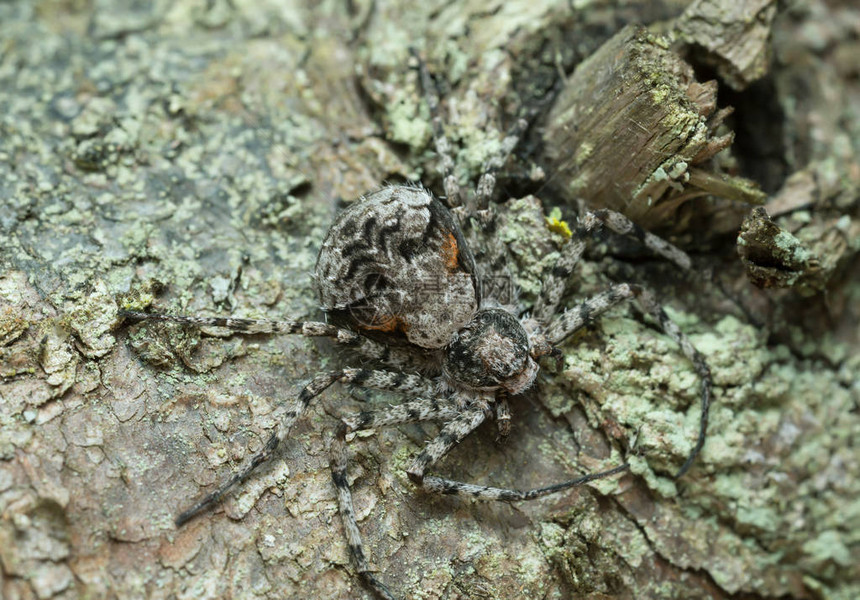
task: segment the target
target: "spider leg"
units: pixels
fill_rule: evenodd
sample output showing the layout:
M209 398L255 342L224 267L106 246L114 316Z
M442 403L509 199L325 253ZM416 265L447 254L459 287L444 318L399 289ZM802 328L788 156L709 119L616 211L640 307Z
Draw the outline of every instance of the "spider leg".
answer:
M400 393L411 395L432 396L436 395L436 382L416 374L395 371L375 370L359 368L344 368L340 382L354 385L359 387Z
M562 86L562 82L558 81L554 89L544 95L543 101L531 104L516 120L506 133L502 140L500 150L483 164L483 172L476 187L476 203L479 211L486 209L490 204L496 182L496 173L503 167L534 119L550 105L554 102Z
M347 477L347 457L345 439L345 427L342 427L331 443L330 467L338 501L338 512L340 513L350 554L353 558L358 572L368 587L384 600L394 600L394 596L386 586L373 574L365 553L360 531L357 522L351 493Z
M583 255L590 233L605 226L615 233L637 239L647 248L686 271L690 271L692 263L688 255L670 243L640 227L621 214L610 210L603 209L595 211L588 211L580 218L569 243L564 247L556 264L546 276L540 296L535 304L534 313L539 320L547 320L554 314L573 271Z
M207 317L176 315L120 310L119 316L132 321L157 321L178 323L182 325L201 327L205 326L226 328L243 334L295 334L307 337L328 337L337 342L348 345L361 355L392 366L405 367L418 366L414 356L398 348L389 346L349 330L326 323L313 321L246 319L230 317Z
M416 375L356 368L351 368L319 374L304 387L288 407L281 422L274 433L270 436L263 449L258 453L241 469L217 489L206 496L194 506L178 515L175 520L177 527L181 526L196 516L218 503L231 488L247 479L257 467L268 460L282 441L287 438L292 427L312 400L335 382L351 383L370 388L411 393L421 390L425 390L432 385L428 380Z
M507 245L496 234L498 226L498 214L491 202L496 184L496 174L505 164L533 119L539 111L539 107L534 106L525 115L518 118L502 139L499 151L485 161L475 191L475 210L469 210L467 206L455 211L464 230L472 231L475 222L481 235L479 240L473 240L473 248L480 248L484 257L480 262L490 266L481 275L485 281L494 276L496 283L512 281L508 270L509 256ZM501 293L497 290L489 290L493 296L492 292L496 292L494 299L503 304L511 304L513 295L507 292Z
M210 326L221 327L247 334L297 334L310 337L329 337L341 343L351 343L357 341L360 336L354 332L321 322L311 321L249 319L229 317L208 317L173 315L120 310L119 316L132 321L161 321L193 326Z
M607 290L583 301L574 308L565 311L553 319L546 328L545 335L550 344L554 346L589 324L595 319L613 307L636 296L638 287L630 284L618 284L612 286Z
M621 213L606 209L585 212L583 222L588 229L595 230L604 226L619 235L627 236L638 240L646 247L658 255L675 264L683 270L688 271L692 268L692 261L686 253L662 238L647 231L629 219Z
M708 424L710 402L712 395L712 379L710 369L701 353L695 348L690 340L668 316L648 289L638 288L637 293L637 300L641 307L657 321L664 333L677 343L686 357L690 360L702 381L700 396L701 408L698 437L696 442L682 466L675 475L676 479L684 475L690 468L703 447L705 442Z
M347 476L347 460L346 435L351 431L418 421L451 419L461 411L458 401L450 399L439 400L433 399L420 399L383 409L364 411L347 416L332 440L330 466L338 500L339 511L343 523L349 549L359 573L368 587L385 600L393 600L394 596L388 589L372 572L365 553L355 514L355 510Z
M456 398L441 400L420 399L387 409L361 412L346 417L331 444L331 470L349 548L357 567L367 586L385 600L393 600L394 596L386 586L373 575L367 559L357 522L347 475L347 458L346 435L352 431L417 421L436 420L448 420L437 437L430 441L415 459L407 472L412 481L428 490L446 494L466 494L479 499L492 500L529 500L623 472L630 468L626 463L607 471L589 475L551 486L525 491L480 486L434 477L425 477L424 472L485 420L488 414L488 405L484 402L463 409Z
M448 206L452 208L462 205L462 200L460 187L454 172L455 163L451 155L451 146L445 135L439 105L439 97L438 90L427 68L426 64L414 48L409 50L417 63L421 84L430 113L436 153L440 159L443 176L443 185L447 199Z
M438 461L466 436L477 428L487 417L486 405L482 403L464 410L444 426L437 437L428 442L425 447L415 458L406 472L409 477L416 485L422 485L424 481L424 473L427 468Z
M395 367L399 369L410 369L419 370L425 366L420 357L403 348L385 344L362 335L357 341L348 345L349 349L354 351L361 356L383 364L390 367Z
M592 320L623 301L636 299L641 307L656 320L663 332L679 345L683 353L691 362L702 381L700 397L701 412L698 437L695 445L674 478L679 478L687 472L704 445L708 423L710 402L712 394L712 380L710 370L703 356L698 352L689 339L668 316L650 292L638 285L626 284L619 284L583 302L575 308L567 311L555 318L547 328L546 337L550 343L557 344L588 324Z
M537 114L537 109L533 109L525 116L519 117L509 129L502 140L500 150L483 164L483 170L476 187L476 201L478 210L485 210L489 205L495 188L497 172L502 168L528 128L531 120Z
M504 442L509 435L511 430L511 412L506 393L500 392L497 397L495 408L495 416L499 433L498 441Z
M512 501L523 501L536 499L548 495L621 473L629 469L629 464L625 463L605 471L590 474L571 480L545 487L522 491L513 489L484 486L466 483L437 477L426 477L423 482L423 487L427 490L446 495L465 495L481 500Z
M419 398L402 404L393 405L382 409L373 409L351 414L341 418L347 429L346 433L360 430L371 429L414 422L438 420L446 421L454 418L463 410L457 400L430 398Z
M287 410L283 420L268 440L262 450L252 457L250 461L217 489L206 496L196 504L176 517L175 522L176 526L180 527L199 514L217 504L232 487L246 480L259 465L265 462L271 457L278 446L286 437L295 422L313 398L317 396L344 375L341 370L317 375L312 381L303 388Z
M609 470L592 474L549 486L525 491L476 485L432 476L424 476L425 471L442 457L484 421L487 415L483 406L476 406L465 411L445 425L437 437L430 441L415 459L406 472L414 483L429 491L447 495L465 495L482 500L490 500L513 501L530 500L577 486L599 479L611 476L629 469L629 465L625 463Z
M454 211L461 223L461 228L468 237L469 243L476 257L482 288L482 300L491 300L501 305L509 305L515 302L515 295L512 283L513 279L509 269L510 257L507 245L497 233L499 222L496 208L491 204L486 208L475 212L473 217L469 217L464 210Z

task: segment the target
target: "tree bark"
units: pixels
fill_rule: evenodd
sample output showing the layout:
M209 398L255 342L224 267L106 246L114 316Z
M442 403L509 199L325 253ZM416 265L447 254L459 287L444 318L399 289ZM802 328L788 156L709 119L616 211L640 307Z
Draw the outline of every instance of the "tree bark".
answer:
M276 458L213 511L177 530L171 520L259 450L293 393L316 372L356 362L327 343L287 336L231 336L222 331L120 324L119 308L255 317L319 317L311 274L319 245L338 207L387 181L418 180L440 192L429 119L408 48L418 48L437 79L460 178L472 184L515 116L541 103L561 73L575 80L574 68L630 23L672 23L684 7L675 2L593 3L574 11L569 2L411 3L392 2L135 4L99 2L1 3L0 14L0 594L4 598L369 598L349 561L328 466L328 440L340 415L361 406L359 394L333 387L311 406ZM858 128L860 113L851 26L860 16L849 3L815 3L774 16L772 72L748 90L770 90L766 111L737 110L730 125L738 134L730 161L780 202L777 223L824 257L838 252L818 295L800 299L792 289L762 292L748 282L730 239L691 229L675 232L692 252L697 272L713 270L734 303L711 281L653 260L596 252L580 265L568 304L624 279L653 287L712 367L716 391L707 445L692 471L680 482L670 479L694 441L699 413L696 375L675 346L630 307L619 309L564 346L561 369L545 363L538 388L512 400L514 432L504 445L497 445L492 422L467 439L438 468L445 476L490 485L536 488L630 460L635 474L519 505L479 503L421 493L405 478L405 467L436 427L423 425L356 435L350 469L361 531L377 575L404 598L857 598L860 465L854 444L860 430L857 252ZM501 231L527 309L564 239L561 221L574 219L575 199L554 195L549 184L569 177L551 164L542 140L543 118L500 175ZM740 133L771 131L780 130L779 140Z

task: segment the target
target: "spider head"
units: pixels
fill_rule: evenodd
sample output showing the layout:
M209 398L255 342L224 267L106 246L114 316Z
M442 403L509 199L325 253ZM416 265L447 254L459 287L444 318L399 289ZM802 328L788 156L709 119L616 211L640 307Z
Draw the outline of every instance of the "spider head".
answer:
M502 309L484 309L477 312L469 323L460 330L456 338L447 347L444 362L445 373L451 381L471 389L488 390L503 389L512 394L520 393L531 386L538 372L538 365L530 356L530 344L528 335L516 317Z

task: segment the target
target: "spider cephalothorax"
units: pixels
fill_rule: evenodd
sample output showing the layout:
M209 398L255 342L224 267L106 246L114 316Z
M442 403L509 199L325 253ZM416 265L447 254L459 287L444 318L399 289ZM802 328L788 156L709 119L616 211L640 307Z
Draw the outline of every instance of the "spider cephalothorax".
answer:
M409 398L402 403L344 415L331 442L331 470L349 548L363 581L381 598L392 599L393 595L371 570L357 524L347 472L347 436L350 432L419 421L438 421L439 433L418 453L406 471L411 481L429 491L488 500L520 501L534 499L628 470L627 464L532 490L487 487L426 474L437 462L488 418L495 417L501 436L508 433L511 416L506 399L531 387L538 372L538 359L552 352L554 347L611 308L634 299L677 344L701 377L701 416L697 440L675 476L685 474L704 444L711 390L711 374L701 355L643 287L622 283L564 310L562 292L582 255L589 232L601 227L636 238L650 249L683 268L689 268L689 258L678 249L640 229L620 214L604 210L585 213L555 266L545 273L541 292L528 317L515 309L500 309L482 296L481 276L506 265L507 250L494 233L496 216L491 200L495 170L502 160L491 161L477 186L474 200L463 206L438 118L434 113L435 146L445 168L444 178L448 209L426 189L413 185L388 186L358 199L336 218L321 245L315 275L320 301L331 321L263 320L177 316L124 312L126 318L169 320L187 324L225 326L244 333L283 333L329 337L373 362L373 368L345 368L318 373L286 406L284 417L261 451L222 485L175 519L178 527L219 501L232 486L247 479L256 467L271 457L311 401L335 382L401 393ZM439 106L427 71L419 69L432 113ZM525 126L520 121L502 146L508 153ZM463 231L469 231L481 250L473 255Z
M518 394L531 386L538 372L538 365L530 355L530 342L525 330L516 318L505 310L492 308L479 310L467 325L461 329L454 340L446 348L444 372L453 384L473 389L490 391L501 388L512 394Z

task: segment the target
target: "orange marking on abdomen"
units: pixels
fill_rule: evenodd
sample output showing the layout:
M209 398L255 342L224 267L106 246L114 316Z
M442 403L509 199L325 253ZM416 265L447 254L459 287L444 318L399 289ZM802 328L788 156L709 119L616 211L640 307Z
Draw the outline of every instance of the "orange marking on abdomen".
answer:
M405 333L408 328L408 323L398 316L386 315L381 315L379 318L374 320L374 323L360 323L359 327L366 330L378 331L388 333L400 331Z
M457 269L458 265L459 251L457 241L453 233L448 232L445 241L444 241L441 249L445 258L446 267L449 271L453 271Z

